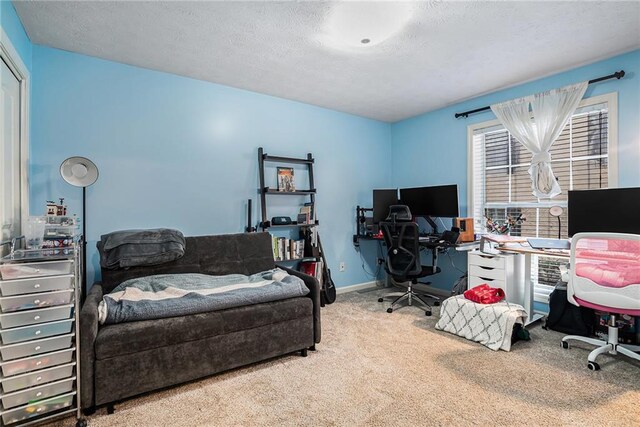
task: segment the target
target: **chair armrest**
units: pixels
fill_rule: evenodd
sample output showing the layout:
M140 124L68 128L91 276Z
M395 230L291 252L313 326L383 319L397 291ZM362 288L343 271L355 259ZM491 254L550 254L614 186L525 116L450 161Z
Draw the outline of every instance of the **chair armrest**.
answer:
M321 306L320 297L320 285L317 279L296 270L290 268L279 266L282 269L292 275L301 278L310 291L308 295L312 300L313 304L314 337L314 342L319 343L321 339L321 321L320 310Z
M80 313L80 355L81 387L81 407L84 409L94 406L94 374L95 352L95 343L99 329L98 314L98 304L102 301L103 293L103 289L100 283L95 283L90 289Z

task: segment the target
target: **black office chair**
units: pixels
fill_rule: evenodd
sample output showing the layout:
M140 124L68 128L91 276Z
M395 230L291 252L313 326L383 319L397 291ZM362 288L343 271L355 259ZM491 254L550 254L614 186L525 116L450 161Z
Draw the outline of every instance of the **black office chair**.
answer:
M419 231L418 226L412 219L409 208L404 205L392 205L390 209L390 213L386 221L380 223L381 228L387 249L387 254L385 260L385 269L395 282L409 282L407 291L388 294L377 300L382 303L387 297L397 297L386 311L391 314L395 306L406 299L410 307L414 301L425 306L425 313L428 317L432 314L430 305L424 300L423 296L413 291L412 285L417 284L420 278L441 272L439 267L425 266L421 265L420 260ZM435 301L434 305L439 305L439 301Z

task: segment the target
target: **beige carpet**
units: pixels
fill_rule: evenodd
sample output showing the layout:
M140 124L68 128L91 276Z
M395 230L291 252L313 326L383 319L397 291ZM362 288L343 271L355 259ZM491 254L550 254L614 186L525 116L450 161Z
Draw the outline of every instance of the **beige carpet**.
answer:
M428 319L418 308L403 308L392 314L385 313L386 306L376 302L380 291L339 295L339 302L323 309L323 337L317 352L309 352L309 357L287 356L124 402L116 406L116 412L109 416L103 408L88 419L91 427L114 426L291 426L296 425L319 426L500 425L631 425L640 426L640 364L606 356L599 360L602 370L594 373L586 369L587 345L575 345L569 350L560 349L561 333L542 330L540 326L531 327L532 342L518 342L511 352L494 352L482 346L434 329L438 312ZM55 425L73 426L74 419L67 419Z

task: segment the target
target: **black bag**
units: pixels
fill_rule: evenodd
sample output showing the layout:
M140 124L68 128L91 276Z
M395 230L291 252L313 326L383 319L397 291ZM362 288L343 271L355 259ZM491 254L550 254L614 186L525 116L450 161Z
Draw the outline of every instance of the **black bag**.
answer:
M468 288L468 273L466 273L458 279L454 284L451 291L451 295L460 295L464 293Z
M557 285L553 292L549 295L549 313L545 325L545 329L549 329L571 335L589 336L593 335L593 329L595 318L595 314L594 310L586 307L579 307L572 304L567 300L567 289Z

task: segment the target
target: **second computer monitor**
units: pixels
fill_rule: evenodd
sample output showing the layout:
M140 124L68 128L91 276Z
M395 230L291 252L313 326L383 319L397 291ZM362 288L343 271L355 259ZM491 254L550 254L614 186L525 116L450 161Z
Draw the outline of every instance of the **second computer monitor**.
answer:
M400 203L408 206L411 212L415 216L444 217L459 217L458 194L458 189L456 184L448 185L400 189Z
M398 193L397 189L373 189L373 221L375 225L386 219L389 213L389 206L398 204Z

